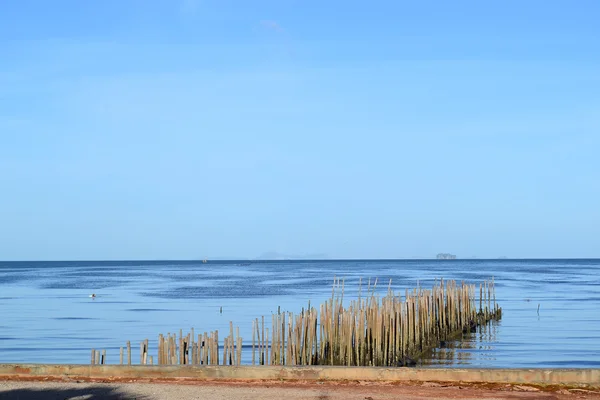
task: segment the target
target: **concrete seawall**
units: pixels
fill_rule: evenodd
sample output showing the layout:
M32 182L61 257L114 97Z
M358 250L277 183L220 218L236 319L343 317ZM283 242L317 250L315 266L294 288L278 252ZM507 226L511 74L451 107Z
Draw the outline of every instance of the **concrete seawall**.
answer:
M576 386L600 388L600 369L435 369L368 367L340 367L330 366L308 367L252 366L168 366L74 365L26 364L0 364L0 380L42 380L46 379L99 380L144 380L179 381L183 380L202 381L229 380L252 381L344 381L415 382L483 383L493 383Z

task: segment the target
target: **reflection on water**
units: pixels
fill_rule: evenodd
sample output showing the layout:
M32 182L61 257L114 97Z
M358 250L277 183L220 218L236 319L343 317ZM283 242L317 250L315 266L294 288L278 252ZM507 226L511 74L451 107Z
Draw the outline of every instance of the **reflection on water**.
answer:
M459 338L443 342L441 346L432 350L419 364L419 366L474 366L474 364L493 366L496 359L495 354L498 330L501 322L492 320L489 324L478 326L475 333L470 333L464 334Z
M600 260L421 260L399 261L380 260L376 261L228 262L175 261L133 262L0 262L0 362L33 362L88 363L90 348L107 348L110 360L129 339L134 344L148 338L153 349L159 333L187 331L193 326L197 332L216 330L227 333L230 321L239 326L242 337L251 338L252 319L282 310L297 313L309 303L320 304L330 296L334 276L345 278L345 300L357 299L359 279L379 278L381 292L385 292L390 278L393 290L403 292L418 285L431 287L437 277L477 283L494 276L496 282L497 300L503 311L502 320L457 340L448 341L421 362L425 366L472 367L600 367Z

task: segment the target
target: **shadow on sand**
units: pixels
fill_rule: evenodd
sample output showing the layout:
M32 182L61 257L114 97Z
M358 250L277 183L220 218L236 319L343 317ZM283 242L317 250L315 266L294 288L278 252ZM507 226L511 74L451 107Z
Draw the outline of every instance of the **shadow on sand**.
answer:
M57 388L40 389L24 388L2 391L0 391L0 400L36 400L40 399L55 400L101 400L99 399L116 400L134 399L141 400L149 400L149 399L138 395L121 392L118 388L99 386L92 386L79 389L73 388L67 388L63 389Z

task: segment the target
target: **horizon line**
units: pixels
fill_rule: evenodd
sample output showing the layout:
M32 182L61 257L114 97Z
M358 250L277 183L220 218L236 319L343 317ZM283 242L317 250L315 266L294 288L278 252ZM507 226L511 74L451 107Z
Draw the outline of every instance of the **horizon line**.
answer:
M522 257L512 258L508 257L482 258L472 258L440 259L433 257L413 257L411 258L315 258L292 258L270 259L218 258L212 259L208 258L202 259L68 259L12 260L0 260L0 263L4 263L17 262L21 263L28 262L34 263L41 262L201 262L207 261L205 263L216 262L271 262L294 261L330 262L341 261L412 261L416 260L429 261L443 261L447 262L466 261L509 261L530 260L534 261L555 260L600 260L600 257Z

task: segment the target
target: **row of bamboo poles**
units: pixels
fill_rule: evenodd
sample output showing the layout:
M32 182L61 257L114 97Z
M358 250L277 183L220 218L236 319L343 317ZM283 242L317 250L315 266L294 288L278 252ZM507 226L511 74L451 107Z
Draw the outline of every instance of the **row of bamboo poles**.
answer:
M334 279L331 298L316 308L310 305L297 314L279 311L271 316L271 328L266 325L264 316L252 322L251 365L332 365L355 366L413 366L421 357L449 339L458 339L464 334L474 332L477 327L501 318L502 310L496 302L494 281L486 281L479 285L478 294L476 285L439 280L429 289L418 287L411 291L406 290L403 297L393 291L390 280L386 296L376 294L377 280L372 284L369 280L364 297L362 293L362 279L359 284L358 298L344 306L344 280ZM242 365L243 339L230 321L229 334L220 344L218 330L195 335L193 329L185 337L182 330L177 334L158 335L157 365ZM154 364L154 358L149 355L148 340L140 342L140 365ZM120 364L131 364L131 344L127 341L125 361L125 350L120 347ZM106 364L106 351L92 350L92 364Z

